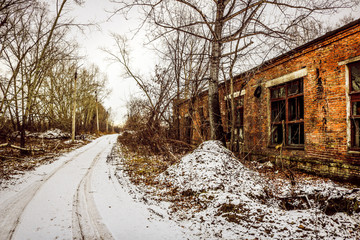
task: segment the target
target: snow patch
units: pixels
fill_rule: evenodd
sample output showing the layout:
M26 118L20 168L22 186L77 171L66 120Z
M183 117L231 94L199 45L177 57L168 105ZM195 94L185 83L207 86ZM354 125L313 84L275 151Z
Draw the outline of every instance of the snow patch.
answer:
M236 158L231 151L225 148L220 141L215 141L214 140L204 142L195 150L191 153L183 157L180 162L168 168L163 174L159 175L158 180L162 182L169 182L174 186L178 187L182 191L192 191L198 193L207 192L213 190L219 190L241 196L243 196L244 200L249 200L253 197L265 197L265 193L263 187L264 182L258 173L251 171L245 167Z
M59 129L52 129L45 132L39 133L31 133L27 134L27 136L32 137L42 138L49 139L69 138L71 137L71 134L63 131Z

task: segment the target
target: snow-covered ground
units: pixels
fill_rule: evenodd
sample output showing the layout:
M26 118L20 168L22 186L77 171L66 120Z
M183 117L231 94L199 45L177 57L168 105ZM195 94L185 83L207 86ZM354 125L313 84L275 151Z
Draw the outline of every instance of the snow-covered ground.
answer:
M120 147L116 143L117 135L108 135L97 139L87 145L67 154L50 164L41 166L21 176L15 181L3 184L0 193L0 239L161 239L360 239L360 214L355 212L351 215L341 212L327 215L323 206L328 206L332 199L336 199L340 196L349 199L360 200L360 191L343 189L330 182L323 181L298 183L295 188L286 183L277 185L243 166L230 152L215 141L206 142L192 153L184 157L157 177L158 185L135 185L130 182ZM285 204L292 206L295 210L284 210ZM185 205L182 198L189 199Z
M28 172L17 180L3 185L0 194L0 239L130 239L172 239L172 235L177 239L182 239L184 235L179 227L157 216L149 207L134 200L119 182L112 173L114 167L106 163L107 158L117 139L117 135L111 135L102 137L85 146L63 156L51 164L39 167L34 171Z
M334 213L330 211L332 200L336 201L346 199L353 202L360 201L360 189L351 190L342 188L330 181L326 182L323 180L298 182L296 186L292 186L290 182L271 181L248 169L239 162L230 151L223 147L219 141L208 141L199 146L194 152L185 156L176 164L170 167L156 178L159 182L158 186L139 185L136 190L131 191L134 197L145 204L161 206L168 211L169 216L192 235L191 239L360 239L360 220L359 205L351 215L341 212ZM190 196L187 203L180 204L181 196ZM119 167L120 180L124 178L124 174L123 167Z

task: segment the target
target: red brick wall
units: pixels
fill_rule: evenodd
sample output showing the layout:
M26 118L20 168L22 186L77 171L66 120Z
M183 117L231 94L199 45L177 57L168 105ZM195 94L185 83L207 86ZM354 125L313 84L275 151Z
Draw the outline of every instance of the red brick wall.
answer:
M262 152L275 154L277 150L268 147L269 117L269 90L263 86L262 96L258 99L252 96L256 86L260 83L264 84L267 81L277 78L304 68L306 68L308 73L304 78L304 109L305 145L304 150L290 150L284 149L283 154L287 156L306 157L316 157L325 161L329 159L345 161L352 163L360 164L360 155L352 154L348 154L347 139L347 122L346 79L345 66L339 66L338 62L358 56L360 56L360 25L353 28L349 29L340 32L322 41L293 54L273 62L270 66L264 67L257 73L254 76L246 87L244 118L245 132L245 144L249 150L253 148L258 151Z
M186 122L185 124L186 117L192 118L191 143L195 144L199 144L204 141L209 139L209 131L204 131L203 135L201 135L201 124L199 112L199 108L202 107L203 109L204 118L208 120L208 98L206 94L202 94L202 95L192 102L190 100L184 101L180 108L180 136L181 140L186 140Z
M286 159L311 159L324 164L337 163L347 169L349 164L356 167L352 174L358 175L360 180L360 153L350 153L347 144L347 91L345 65L339 66L338 62L360 56L360 25L358 24L332 34L295 51L272 60L258 70L245 87L246 93L244 97L244 126L246 151L254 155L259 154L263 156L274 156L279 155L279 150L269 147L269 136L270 116L269 98L270 90L263 85L268 81L302 69L307 68L307 75L303 78L304 90L304 128L305 140L304 149L300 150L290 149L283 149L282 154ZM224 127L226 127L226 114L224 98L227 94L223 83L220 88L220 98ZM195 109L202 105L207 110L207 99L206 94L195 101ZM262 95L258 98L254 97L254 90L258 85L262 85ZM193 137L194 143L202 140L195 133ZM235 87L235 91L240 89L241 78ZM194 124L200 124L196 120ZM183 107L187 108L186 103Z

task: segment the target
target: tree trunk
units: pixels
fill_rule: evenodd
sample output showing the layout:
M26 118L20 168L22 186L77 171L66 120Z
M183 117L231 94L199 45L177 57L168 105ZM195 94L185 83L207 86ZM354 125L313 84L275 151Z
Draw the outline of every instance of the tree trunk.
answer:
M98 103L96 99L96 128L97 132L95 133L99 134L99 118L98 107Z
M231 133L230 146L230 150L234 151L235 132L235 120L236 122L235 111L234 94L234 80L231 73L230 78L230 86L231 104ZM229 70L232 71L232 70L233 69Z
M76 126L76 103L77 87L77 72L75 72L74 79L74 83L73 98L73 102L72 119L72 142L76 141L75 140Z
M24 115L22 118L23 119L22 122L20 129L20 146L23 150L25 148L26 140L25 126L25 122L26 120ZM22 150L20 150L21 155L25 155L29 152Z
M106 133L110 132L108 130L109 128L108 127L109 123L108 125L108 119L106 119Z
M214 140L220 140L224 142L223 130L220 107L219 96L218 84L219 80L219 72L221 53L221 39L223 24L222 20L224 12L224 5L220 3L218 5L214 31L215 35L213 38L212 45L210 64L210 73L208 95L209 110L210 130L210 138Z

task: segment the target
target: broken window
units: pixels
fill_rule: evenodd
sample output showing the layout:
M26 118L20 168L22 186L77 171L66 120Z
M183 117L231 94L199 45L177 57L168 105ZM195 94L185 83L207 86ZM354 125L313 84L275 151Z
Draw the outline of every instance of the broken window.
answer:
M271 144L276 145L283 143L287 145L294 145L298 146L304 144L304 107L303 84L303 79L298 79L287 83L274 87L270 89L271 101Z
M304 118L304 106L303 101L304 103L303 96L299 96L301 97L294 98L290 98L288 102L289 117L289 121L291 121L300 120Z
M236 109L236 121L235 126L236 130L235 135L236 133L237 139L235 140L240 140L238 141L243 142L244 138L243 134L244 122L244 116L243 105L242 105L237 108Z
M205 118L204 109L203 107L200 107L198 113L199 111L200 125L200 132L203 139L206 140L208 138L208 134L209 124L208 120Z
M241 96L234 99L235 115L235 120L234 118L235 124L235 130L234 128L235 140L237 142L243 142L244 138L243 128L244 126L244 100L243 96ZM232 119L231 116L231 101L229 98L227 101L227 107L228 113L227 111L228 129L228 135L230 138L231 124ZM227 139L230 140L230 139L231 138Z
M358 62L356 62L349 65L350 74L351 78L351 91L360 91L360 61Z
M288 143L294 145L300 144L304 144L304 124L298 123L294 123L296 124L289 124L289 134Z
M281 124L274 124L272 127L272 132L271 139L272 143L278 145L278 144L282 144L283 140L283 128Z
M352 147L356 148L360 148L360 118L358 119L352 119Z
M192 135L191 137L192 129L192 120L190 116L186 116L185 119L184 126L185 124L184 128L185 132L184 133L185 137L185 141L188 143L192 143L191 142Z
M284 119L285 121L285 100L281 100L277 101L273 101L271 104L271 108L272 120L273 123L281 123Z
M348 65L349 69L350 79L350 91L351 111L350 115L351 121L351 147L356 149L360 149L360 61L356 62L355 62Z

